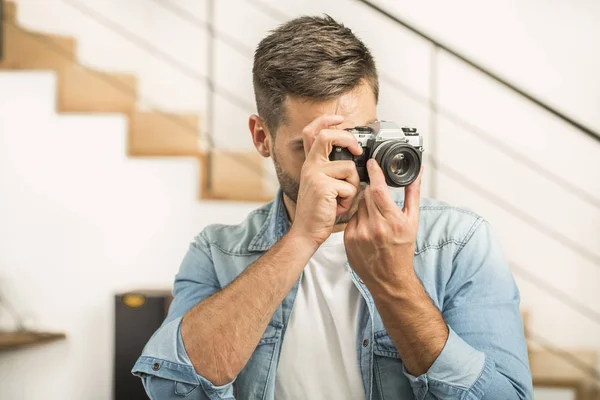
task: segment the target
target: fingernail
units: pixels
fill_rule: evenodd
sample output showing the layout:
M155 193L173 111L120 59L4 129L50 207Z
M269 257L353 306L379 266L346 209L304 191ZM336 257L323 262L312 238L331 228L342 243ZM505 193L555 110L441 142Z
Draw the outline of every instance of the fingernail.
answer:
M369 168L373 168L375 165L376 161L373 159L369 159L367 162L367 167Z

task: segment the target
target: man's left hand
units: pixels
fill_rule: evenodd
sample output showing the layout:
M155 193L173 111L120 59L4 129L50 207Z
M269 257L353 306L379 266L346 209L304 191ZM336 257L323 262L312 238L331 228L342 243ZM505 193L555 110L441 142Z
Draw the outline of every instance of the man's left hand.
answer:
M374 159L370 159L367 164L370 181L370 185L363 192L364 196L359 205L358 210L347 225L344 235L344 240L349 263L354 270L372 292L376 289L391 294L398 290L398 283L406 282L406 278L414 275L413 264L415 244L419 223L420 190L422 170L416 180L405 188L404 208L400 209L393 200L381 169Z

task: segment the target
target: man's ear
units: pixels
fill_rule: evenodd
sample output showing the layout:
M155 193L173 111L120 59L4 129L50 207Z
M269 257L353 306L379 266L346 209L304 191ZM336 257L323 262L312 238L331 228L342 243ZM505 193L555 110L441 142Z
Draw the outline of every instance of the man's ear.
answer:
M254 114L249 117L249 127L255 147L260 154L264 157L271 157L271 152L272 138L270 133L263 120L257 115Z

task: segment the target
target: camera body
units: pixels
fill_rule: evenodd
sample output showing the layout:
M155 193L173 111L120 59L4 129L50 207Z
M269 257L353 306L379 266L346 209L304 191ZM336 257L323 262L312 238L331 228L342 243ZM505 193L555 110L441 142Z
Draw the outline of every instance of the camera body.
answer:
M368 158L374 158L382 168L388 187L402 187L407 186L417 178L421 170L423 146L423 137L419 135L416 128L405 127L401 128L393 122L385 121L377 121L365 126L360 126L345 129L353 134L363 149L363 153L359 156L355 156L346 148L334 146L329 158L331 161L342 160L354 160L361 182L369 183L369 178L366 165Z

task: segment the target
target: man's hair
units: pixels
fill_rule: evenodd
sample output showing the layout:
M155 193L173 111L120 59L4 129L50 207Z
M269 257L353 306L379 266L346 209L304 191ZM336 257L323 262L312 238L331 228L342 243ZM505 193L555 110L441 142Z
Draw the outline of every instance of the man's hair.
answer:
M274 30L260 42L255 52L253 70L253 82L258 113L274 136L281 124L286 122L285 102L287 97L297 97L309 100L324 101L337 97L354 89L365 79L372 89L377 102L379 93L378 76L374 60L369 50L361 40L357 38L351 30L329 16L304 16L291 20Z

